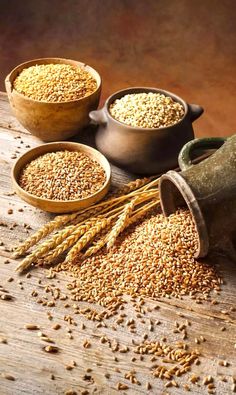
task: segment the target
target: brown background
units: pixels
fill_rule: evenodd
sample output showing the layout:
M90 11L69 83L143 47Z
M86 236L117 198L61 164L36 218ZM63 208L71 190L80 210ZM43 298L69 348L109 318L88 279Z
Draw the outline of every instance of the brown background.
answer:
M3 80L8 71L19 63L33 58L51 56L66 57L86 62L98 70L104 79L102 100L115 91L124 87L141 85L158 87L172 91L180 95L187 101L201 104L205 109L205 113L195 126L197 135L229 135L236 132L236 112L235 103L236 79L236 2L232 0L112 0L47 0L14 0L1 0L0 21L0 89L4 90Z

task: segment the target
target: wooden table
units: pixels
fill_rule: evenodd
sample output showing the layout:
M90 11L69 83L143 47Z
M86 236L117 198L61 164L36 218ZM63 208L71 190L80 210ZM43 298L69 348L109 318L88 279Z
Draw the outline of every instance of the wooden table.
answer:
M145 307L160 306L155 310L146 309L145 320L137 327L137 333L132 337L139 341L148 328L150 318L160 321L160 325L155 325L151 338L157 340L165 336L170 343L180 339L180 335L173 332L176 320L179 324L188 320L192 323L188 328L188 338L189 346L197 349L201 352L200 365L194 367L193 371L178 380L179 387L165 388L165 381L153 378L150 373L151 359L145 355L142 364L139 359L131 363L133 356L131 335L125 326L119 326L117 330L112 329L113 318L107 321L107 327L97 328L95 323L77 314L76 319L77 327L64 322L64 316L72 311L72 307L65 307L65 301L61 301L56 307L44 307L36 302L36 298L31 296L32 291L36 290L40 296L47 296L44 292L44 286L49 282L44 269L33 270L30 279L13 272L17 262L11 258L11 248L50 219L51 215L42 212L27 205L12 192L10 173L12 165L17 157L29 148L37 145L41 142L21 127L11 113L6 95L0 94L0 144L1 184L0 206L1 218L0 233L1 237L0 258L0 285L8 290L13 297L12 301L0 300L1 309L0 322L0 395L37 394L51 395L62 394L71 389L80 393L85 390L98 394L113 394L117 393L144 394L149 393L145 383L150 382L152 386L151 394L182 394L186 391L183 387L183 383L189 383L192 394L207 394L207 388L201 382L206 375L213 375L217 394L231 394L232 377L236 375L236 290L236 266L224 257L215 257L212 263L216 265L224 281L221 293L214 296L218 304L203 303L199 304L189 297L181 299L170 298L161 298L156 301L147 301ZM23 326L28 323L37 323L42 331L55 340L60 349L59 353L54 355L45 353L36 331L27 331ZM111 349L98 341L102 333L112 339L116 339L131 349L128 353L112 353ZM113 167L113 183L120 184L134 177ZM124 379L124 374L134 368L141 385L133 384ZM187 381L192 372L202 377L199 383L194 385ZM80 142L90 141L94 131L88 131L79 137ZM62 290L66 283L66 276L61 275L54 279L56 286L59 281ZM130 388L126 391L116 391L117 382L127 383ZM135 317L134 312L129 305L125 308L128 318ZM204 336L207 341L196 344L194 339L200 335ZM86 338L91 342L91 348L83 348L82 344ZM66 370L66 365L70 364L73 359L77 365L71 370ZM229 363L227 367L219 365L219 360L225 360ZM15 377L14 381L6 379L3 374L9 374ZM62 328L56 331L51 327L58 322ZM50 321L47 312L51 313L53 317ZM114 361L114 355L118 357L119 362ZM13 214L8 214L9 209L13 209ZM110 378L104 377L109 372ZM223 374L226 381L221 380ZM68 328L73 332L68 334ZM50 378L53 373L55 379ZM82 324L86 325L84 330Z

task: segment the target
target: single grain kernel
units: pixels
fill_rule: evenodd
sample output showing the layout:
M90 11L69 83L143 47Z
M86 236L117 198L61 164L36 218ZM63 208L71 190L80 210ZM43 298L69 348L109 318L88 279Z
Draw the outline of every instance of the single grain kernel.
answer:
M38 325L34 324L26 324L24 327L25 329L30 330L39 330L40 329Z
M59 350L59 348L55 346L50 345L45 347L44 346L43 350L49 353L57 353Z

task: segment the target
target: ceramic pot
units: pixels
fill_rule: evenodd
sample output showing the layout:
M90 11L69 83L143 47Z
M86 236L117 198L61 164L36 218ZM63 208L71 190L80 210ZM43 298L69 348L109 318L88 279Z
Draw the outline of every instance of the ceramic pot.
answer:
M204 257L211 251L218 251L228 255L235 260L236 256L235 244L236 240L236 135L227 139L221 138L213 138L197 139L190 142L185 145L179 155L179 165L182 171L179 173L171 170L161 177L160 182L160 194L162 210L166 216L176 211L178 207L187 205L191 212L195 221L199 238L198 249L195 257ZM191 156L197 148L219 148L210 157L195 165L191 163Z
M196 120L203 112L202 106L188 104L182 99L174 94L160 89L137 87L122 90L112 95L107 99L103 108L97 111L92 111L89 115L92 122L99 125L96 137L96 144L99 150L111 161L117 165L124 168L130 172L142 174L155 174L160 173L172 168L176 167L179 152L183 145L194 137L192 122ZM156 128L148 128L132 127L116 120L110 115L109 108L111 103L127 94L142 92L150 92L161 93L165 95L170 96L176 101L183 105L185 112L184 117L176 124L170 127Z
M5 80L5 84L10 104L15 115L19 122L32 134L47 142L61 140L65 140L77 134L82 129L89 124L89 112L93 110L97 109L99 103L101 91L101 79L98 73L91 67L83 63L72 60L60 58L42 58L29 61L21 64L11 71ZM78 67L82 67L92 75L97 82L97 89L90 95L80 99L66 102L46 102L34 100L19 93L13 88L13 82L22 70L31 66L50 63L57 64L69 64Z

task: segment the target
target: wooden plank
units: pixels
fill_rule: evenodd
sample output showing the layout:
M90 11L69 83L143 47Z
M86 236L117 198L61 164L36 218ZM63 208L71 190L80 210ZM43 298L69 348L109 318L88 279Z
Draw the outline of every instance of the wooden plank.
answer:
M213 305L207 302L199 304L188 296L181 299L169 298L159 298L158 301L146 300L145 307L144 321L137 320L132 303L127 303L124 310L128 318L134 318L137 322L136 334L129 333L126 325L119 325L115 331L113 325L117 316L107 319L107 328L97 328L95 322L87 320L83 315L76 315L75 319L77 326L71 325L64 321L64 316L73 313L72 302L68 299L69 307L65 307L66 301L58 301L55 307L44 307L36 301L40 297L50 299L50 294L45 292L44 286L49 283L53 283L67 295L66 285L69 278L64 274L58 274L55 279L47 279L45 270L39 269L33 270L30 279L13 272L17 262L11 258L10 249L53 216L31 207L12 194L10 171L15 159L14 155L18 156L31 146L35 146L41 142L29 134L21 131L16 121L12 120L14 127L9 131L7 122L1 124L0 135L0 163L1 167L0 182L1 193L0 198L1 216L0 239L3 244L0 248L0 285L7 289L13 297L12 301L0 300L1 309L0 324L0 337L7 338L7 344L0 343L0 373L7 373L15 376L15 381L10 381L0 376L1 395L20 394L63 394L71 388L79 393L86 389L92 394L117 394L116 386L118 382L129 384L129 390L120 393L144 394L148 392L144 384L148 381L152 384L151 394L174 394L179 395L185 392L182 385L187 382L192 373L203 377L209 374L215 377L215 382L218 394L231 394L232 377L236 375L236 352L234 346L236 342L236 313L233 309L236 305L236 266L225 257L212 257L210 261L216 265L225 283L220 294L214 296L219 304ZM187 319L192 323L188 328L188 343L190 348L198 349L201 354L199 366L195 366L189 374L178 379L179 388L165 388L163 381L152 376L149 370L154 364L146 354L142 363L135 353L132 338L140 342L144 333L148 333L149 319L162 322L158 325L154 325L154 331L149 334L149 339L158 340L166 336L169 344L181 339L181 334L173 332L176 322L183 323ZM42 350L44 344L39 338L36 331L28 331L23 326L29 323L35 323L52 339L59 348L59 354L48 354ZM128 346L130 350L124 354L119 352L113 353L107 344L100 344L100 337L104 333L110 339L117 339L121 344ZM135 177L113 167L113 183L119 184ZM131 369L136 370L141 385L132 384L123 377ZM190 384L192 394L208 394L200 380L199 384ZM93 130L88 130L79 136L80 141L92 143ZM0 109L5 108L5 121L9 115L9 107L6 101L0 99ZM200 344L196 344L194 339L202 334L207 340ZM70 371L65 368L73 359L76 363L76 367ZM82 344L85 338L91 342L91 348L85 349ZM218 366L219 360L228 360L229 367ZM62 327L57 331L51 328L56 322ZM32 290L38 291L38 297L31 297ZM227 382L220 381L220 375L226 375ZM68 337L68 329L72 331L73 340ZM158 310L147 311L157 305L160 306ZM51 312L53 319L48 319L47 312ZM50 378L51 374L55 374L55 381ZM8 214L9 208L13 209L13 214ZM110 376L109 380L104 376L107 372ZM130 361L133 356L137 357L136 361ZM118 362L114 361L114 356L118 358ZM83 322L85 329L80 326ZM92 371L86 372L89 367ZM91 376L85 379L84 375ZM30 225L30 230L25 225Z

